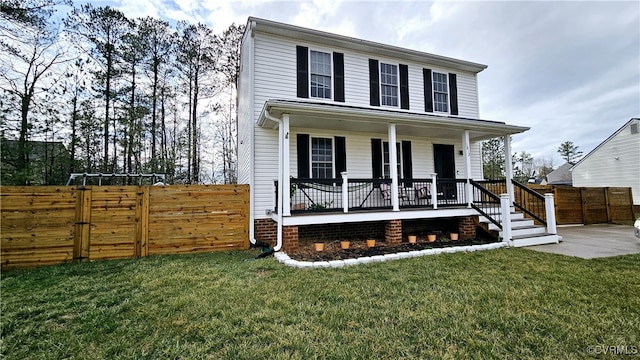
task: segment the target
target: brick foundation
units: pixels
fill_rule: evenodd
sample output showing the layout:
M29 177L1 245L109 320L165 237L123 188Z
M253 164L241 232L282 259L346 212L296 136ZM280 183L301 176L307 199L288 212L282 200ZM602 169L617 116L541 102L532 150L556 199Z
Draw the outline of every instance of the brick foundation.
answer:
M299 230L297 224L292 226L287 226L283 227L283 243L282 250L286 253L294 253L298 251L299 241L298 234L299 236Z
M476 227L479 222L478 216L470 216L458 218L458 226L459 238L462 240L466 240L475 238L477 236L476 231Z
M256 240L270 244L271 246L275 246L277 239L277 223L270 219L255 219L255 229L254 236Z
M469 217L451 218L396 220L349 223L322 224L314 225L288 226L283 227L283 251L290 253L298 251L300 241L362 240L370 238L381 240L382 238L388 244L400 244L407 235L420 235L434 232L458 232L460 240L468 240L476 237L476 227L479 223L477 216L467 216ZM277 242L277 223L271 219L256 219L255 224L255 236L256 240L275 246Z
M402 235L402 220L396 219L394 220L390 220L386 221L385 226L385 242L391 245L398 244L402 243L403 236Z

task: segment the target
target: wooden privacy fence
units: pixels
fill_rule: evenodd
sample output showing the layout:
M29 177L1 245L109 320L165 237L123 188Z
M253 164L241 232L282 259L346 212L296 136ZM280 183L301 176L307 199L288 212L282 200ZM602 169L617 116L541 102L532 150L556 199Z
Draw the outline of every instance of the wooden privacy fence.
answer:
M92 260L137 257L158 254L187 253L233 249L247 249L249 245L249 185L189 185L185 186L153 186L39 187L0 187L1 239L1 250L0 261L3 268L31 267L77 260Z
M584 224L611 223L628 224L633 222L634 218L632 192L631 188L617 187L577 187L542 185L529 185L530 188L542 194L550 192L554 193L556 218L557 224Z

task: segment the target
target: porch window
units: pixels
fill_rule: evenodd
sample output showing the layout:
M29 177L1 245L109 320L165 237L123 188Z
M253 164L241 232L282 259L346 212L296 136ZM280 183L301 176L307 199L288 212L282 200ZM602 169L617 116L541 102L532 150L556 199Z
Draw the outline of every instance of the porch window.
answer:
M383 165L382 163L383 175L384 178L391 178L390 169L389 143L385 141L383 144L383 152L382 157ZM402 148L399 143L396 143L397 165L397 173L399 177L402 177L403 172L402 171Z
M437 112L449 112L448 103L448 89L447 74L435 72L433 72L433 88L434 110Z
M331 99L331 79L332 69L331 54L312 50L310 50L310 69L311 91L311 97L318 98L322 98Z
M398 69L397 65L388 64L384 63L380 63L380 80L381 102L382 106L389 106L398 107Z
M332 138L322 138L312 137L311 146L311 164L312 178L321 179L333 178L333 155Z

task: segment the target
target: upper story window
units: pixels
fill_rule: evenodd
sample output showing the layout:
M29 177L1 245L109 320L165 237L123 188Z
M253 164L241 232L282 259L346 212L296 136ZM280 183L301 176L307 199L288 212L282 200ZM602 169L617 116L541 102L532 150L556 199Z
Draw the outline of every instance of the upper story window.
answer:
M311 177L315 179L328 179L333 178L333 155L332 138L325 138L311 137Z
M380 83L381 101L381 105L385 106L389 106L398 107L398 69L397 65L388 64L384 63L380 63Z
M331 85L332 81L331 77L332 71L331 54L312 50L310 50L310 80L311 97L331 99Z
M433 89L434 111L439 112L445 112L445 113L449 111L448 102L448 88L447 74L435 72L433 72Z
M337 102L345 102L344 65L344 54L337 52L324 52L311 50L307 47L298 45L296 48L296 97L303 98L332 99Z

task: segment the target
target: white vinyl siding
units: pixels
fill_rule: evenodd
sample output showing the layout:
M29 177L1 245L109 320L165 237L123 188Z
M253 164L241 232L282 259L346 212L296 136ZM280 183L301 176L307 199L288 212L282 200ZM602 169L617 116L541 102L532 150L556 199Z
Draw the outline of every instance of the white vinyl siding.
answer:
M458 106L459 116L469 118L479 118L480 116L479 111L476 75L462 72L456 72L457 76L457 86Z
M250 184L251 176L251 163L253 143L253 138L254 116L252 98L253 100L253 84L254 78L253 67L253 38L246 36L242 44L241 53L242 53L238 89L238 183L243 184Z
M584 158L581 162L575 165L572 171L573 187L632 187L634 205L640 205L640 133L632 134L630 128L632 123L640 124L640 120L632 120L616 134L601 144Z
M256 119L267 99L297 99L296 92L296 45L312 47L315 45L260 33L255 34L255 95L254 99ZM448 73L453 71L457 76L458 107L460 117L478 118L479 114L477 87L477 75L434 66L427 63L419 63L402 61L408 65L409 83L410 112L424 113L424 97L422 73L422 68L430 68L434 72ZM369 89L368 58L376 58L376 54L368 54L340 48L336 48L332 51L344 53L344 67L345 105L369 107Z
M252 57L255 68L253 74L249 72L241 73L241 77L252 75L255 80L240 79L240 93L244 99L239 99L239 146L239 177L243 182L248 181L250 172L254 173L254 186L251 190L254 203L254 214L257 219L271 217L265 214L267 210L273 210L275 202L274 180L278 178L278 130L254 126L267 100L282 99L298 100L296 92L296 44L328 52L340 52L344 54L345 106L370 107L368 58L380 58L380 55L339 48L329 48L312 43L294 40L258 32L249 43L253 44ZM390 58L379 60L383 62L402 63L408 65L410 112L425 113L422 68L429 68L437 72L456 72L457 78L459 117L478 118L477 75L427 64ZM310 134L310 137L323 137L346 136L347 169L350 178L372 178L371 137L386 140L386 133L365 133L296 128L293 122L289 137L294 140L297 133ZM439 139L398 135L398 141L411 140L414 178L429 178L433 170L433 143L453 144L455 148L457 177L464 178L464 158L457 153L462 148L460 139ZM472 176L477 179L481 178L481 167L478 147L472 144ZM291 141L291 174L297 177L296 150L296 141ZM306 101L329 102L325 99L310 98ZM250 151L254 159L254 169L250 168ZM247 91L251 95L246 99Z

